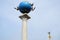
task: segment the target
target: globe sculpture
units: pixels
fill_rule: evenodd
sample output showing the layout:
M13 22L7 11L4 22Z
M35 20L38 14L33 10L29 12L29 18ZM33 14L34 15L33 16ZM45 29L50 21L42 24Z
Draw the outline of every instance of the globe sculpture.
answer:
M30 2L24 1L20 3L17 9L22 13L28 13L34 8L32 6L34 5L29 3Z
M21 19L22 19L22 40L27 40L27 20L31 18L28 14L32 9L32 12L35 8L32 6L34 5L26 1L22 1L24 2L21 2L17 8L14 9L21 11L19 12L24 13L18 17Z

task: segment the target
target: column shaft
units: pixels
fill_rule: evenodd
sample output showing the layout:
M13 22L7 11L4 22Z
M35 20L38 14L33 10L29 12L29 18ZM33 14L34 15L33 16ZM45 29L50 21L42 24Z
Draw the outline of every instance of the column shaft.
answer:
M22 21L22 40L27 40L27 18L23 18Z

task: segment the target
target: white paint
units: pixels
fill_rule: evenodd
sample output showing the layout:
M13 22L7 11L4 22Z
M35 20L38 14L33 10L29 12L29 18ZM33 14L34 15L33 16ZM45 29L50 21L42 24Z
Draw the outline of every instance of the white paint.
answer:
M27 18L23 18L22 21L22 40L27 40Z

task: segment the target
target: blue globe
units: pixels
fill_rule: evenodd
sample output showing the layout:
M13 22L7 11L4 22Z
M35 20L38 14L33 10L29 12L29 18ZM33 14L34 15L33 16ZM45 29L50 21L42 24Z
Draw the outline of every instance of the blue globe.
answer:
M20 9L18 10L22 13L29 13L31 11L32 7L30 3L26 1L24 1L20 3L18 8Z

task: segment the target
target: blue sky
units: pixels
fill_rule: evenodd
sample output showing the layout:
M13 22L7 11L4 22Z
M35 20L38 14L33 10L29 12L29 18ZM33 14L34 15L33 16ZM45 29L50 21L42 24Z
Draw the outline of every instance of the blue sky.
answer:
M26 0L32 3L34 3L34 6L37 8L35 10L30 12L29 15L29 16L32 18L28 20L28 40L48 40L48 32L51 32L52 40L60 40L60 0ZM23 20L19 19L19 16L22 14L20 12L15 10L14 7L17 7L21 1L25 1L23 0L0 0L0 40L21 40L21 31L22 25L22 21Z

